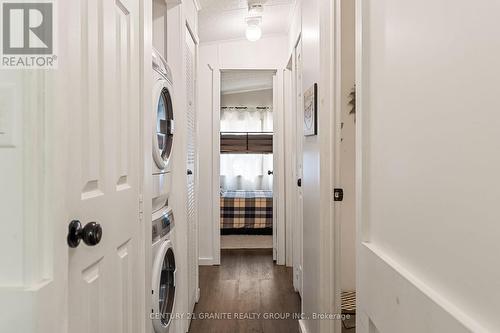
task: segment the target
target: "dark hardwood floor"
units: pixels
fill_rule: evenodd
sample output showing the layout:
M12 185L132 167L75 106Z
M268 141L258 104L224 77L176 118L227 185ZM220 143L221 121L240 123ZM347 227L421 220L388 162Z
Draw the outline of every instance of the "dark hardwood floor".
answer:
M201 293L199 302L195 308L195 317L191 322L189 333L242 333L246 332L279 333L292 333L299 332L298 320L293 318L283 319L264 319L271 313L279 315L283 318L289 314L300 313L300 296L293 290L292 269L274 264L272 258L272 249L263 249L241 250L222 250L221 266L200 266L200 285ZM234 316L235 312L239 316L254 316L254 319L211 319L205 317L228 314Z

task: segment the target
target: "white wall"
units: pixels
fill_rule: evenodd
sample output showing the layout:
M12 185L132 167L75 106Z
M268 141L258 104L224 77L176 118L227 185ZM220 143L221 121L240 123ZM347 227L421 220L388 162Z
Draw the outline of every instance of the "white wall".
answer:
M359 245L361 269L358 273L360 296L359 309L362 316L358 330L368 333L369 317L380 332L500 332L499 307L500 268L498 264L500 225L499 199L500 195L500 112L500 73L499 2L495 0L476 2L465 0L382 0L374 2L362 0L363 39L359 62L363 66L357 81L362 89L362 105L357 121L362 136L357 148L362 148L360 223L360 239L366 242Z
M164 0L153 0L152 3L153 18L152 21L152 43L154 48L166 59L167 45L167 6Z
M198 12L200 8L198 6L198 0L189 0L185 1L182 1L182 3L184 10L185 15L185 19L189 27L191 33L194 34L196 39L199 39L198 34Z
M199 68L198 103L199 107L198 122L203 125L199 127L197 140L200 144L199 149L199 189L200 193L199 210L199 243L200 264L213 264L217 262L218 252L214 232L213 209L212 204L214 188L213 160L214 154L218 154L218 151L213 151L213 142L214 134L212 130L213 112L219 113L219 110L212 110L213 101L220 98L213 93L219 89L212 84L220 84L220 74L216 73L221 69L284 69L287 59L287 35L280 36L264 37L255 43L244 40L213 42L200 44Z
M250 42L245 39L228 41L201 43L200 46L200 59L211 60L208 54L209 53L216 58L216 62L212 65L217 65L221 68L230 69L273 69L285 67L286 63L287 35L279 36L264 36L258 41L254 42ZM202 49L205 55L201 54Z
M303 260L302 313L320 313L320 248L321 244L320 239L321 232L320 221L320 171L320 138L321 132L316 136L304 137L302 133L297 134L303 138L303 176L302 180L303 196ZM302 62L303 66L302 85L304 91L308 89L315 83L320 83L320 0L308 0L306 5L301 6L301 17L296 20L296 25L301 23L300 30L302 34ZM310 320L305 323L307 332L319 332L319 322ZM292 25L291 32L298 31Z
M302 179L303 201L303 250L302 310L308 316L300 322L302 332L330 332L340 329L339 321L314 320L313 313L337 313L335 294L337 287L333 277L336 273L333 268L333 249L337 246L335 230L333 195L334 179L334 138L336 134L335 121L337 110L337 81L332 77L334 65L337 61L335 32L336 28L332 17L336 3L328 0L308 0L298 4L300 15L293 18L289 39L289 48L295 45L294 36L300 33L302 44L302 90L304 91L312 87L314 83L318 83L318 135L305 137L301 132L297 134L303 139L303 175Z
M237 93L226 93L221 96L221 106L272 106L273 102L273 93L272 89L267 89L265 90L253 91L249 92Z
M292 11L289 29L288 34L288 55L292 54L293 50L294 50L300 35L302 32L302 4L301 0L297 0L294 5L293 11Z

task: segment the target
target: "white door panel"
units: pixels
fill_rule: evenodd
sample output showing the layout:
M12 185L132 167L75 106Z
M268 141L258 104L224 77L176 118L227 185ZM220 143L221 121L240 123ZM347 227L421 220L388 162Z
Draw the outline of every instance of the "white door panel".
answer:
M68 17L75 19L67 27L67 37L74 39L68 62L72 66L74 86L68 88L67 93L72 95L72 103L68 109L70 115L70 154L71 168L68 194L72 218L80 220L83 226L92 221L101 224L103 232L101 243L89 247L82 241L77 248L69 249L68 279L69 313L68 329L72 332L137 332L139 322L138 294L133 287L139 282L138 276L139 198L139 169L140 115L139 96L140 92L139 73L139 0L110 1L92 0L83 0L68 7Z

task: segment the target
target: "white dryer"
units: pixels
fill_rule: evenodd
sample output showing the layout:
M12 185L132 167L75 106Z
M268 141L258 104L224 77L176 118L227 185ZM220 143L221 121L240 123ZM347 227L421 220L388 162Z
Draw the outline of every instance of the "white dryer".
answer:
M172 187L171 170L171 159L174 141L174 120L173 97L173 84L172 75L169 67L164 58L155 50L153 50L152 60L153 72L153 108L152 112L153 120L153 153L152 151L153 165L152 171L153 177L153 194L152 198L153 212L163 208L166 204Z
M153 333L179 333L180 326L181 321L178 318L178 313L176 309L176 292L176 278L177 272L176 259L176 255L172 230L174 226L174 217L171 208L166 207L153 215L152 228L152 304L151 317L153 329Z

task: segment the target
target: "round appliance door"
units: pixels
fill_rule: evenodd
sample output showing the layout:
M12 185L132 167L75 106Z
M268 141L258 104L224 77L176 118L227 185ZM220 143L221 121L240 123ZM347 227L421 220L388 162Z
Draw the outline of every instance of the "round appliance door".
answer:
M153 293L152 297L153 305L153 326L156 333L167 333L172 320L172 312L174 307L175 297L175 286L176 270L175 257L171 241L167 240L162 245L155 259L153 267L153 279L152 287Z
M172 151L174 131L174 122L173 105L171 93L171 89L167 81L163 80L159 80L154 87L153 104L154 108L153 115L154 122L153 123L153 158L158 168L162 170L167 167Z

